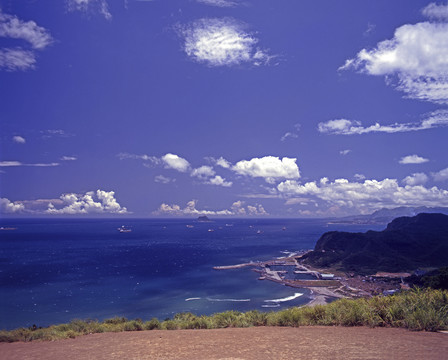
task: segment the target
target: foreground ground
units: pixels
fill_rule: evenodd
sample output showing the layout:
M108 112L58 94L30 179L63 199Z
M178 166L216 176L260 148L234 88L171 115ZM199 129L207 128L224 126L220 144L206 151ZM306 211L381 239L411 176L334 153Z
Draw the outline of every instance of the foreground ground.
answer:
M136 332L108 333L88 335L76 338L51 342L11 343L0 343L0 359L62 359L66 360L77 359L212 359L258 359L289 359L345 359L435 359L439 360L448 359L448 334L444 333L414 332L402 329L355 327L325 327L315 326L297 328L279 327L230 328L211 330L183 330L163 331L159 330Z

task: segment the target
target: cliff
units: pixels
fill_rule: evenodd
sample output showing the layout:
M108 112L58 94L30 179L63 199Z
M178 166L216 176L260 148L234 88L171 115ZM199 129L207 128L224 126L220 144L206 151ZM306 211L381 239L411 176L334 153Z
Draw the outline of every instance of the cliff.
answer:
M323 234L316 244L315 249L304 257L305 262L318 267L331 267L346 271L352 271L360 273L374 273L378 271L389 271L393 272L414 270L419 267L439 267L448 265L448 216L441 214L429 214L423 213L413 217L402 217L395 219L382 231L369 231L365 233L354 233L333 231Z

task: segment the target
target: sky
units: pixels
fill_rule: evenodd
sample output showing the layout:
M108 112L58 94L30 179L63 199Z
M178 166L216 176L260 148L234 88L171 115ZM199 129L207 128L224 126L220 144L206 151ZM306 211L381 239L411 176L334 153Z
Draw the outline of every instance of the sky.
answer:
M448 206L448 3L413 0L53 0L0 0L0 209L2 217L70 216L75 217L198 217L329 217L371 213L377 209L404 206Z

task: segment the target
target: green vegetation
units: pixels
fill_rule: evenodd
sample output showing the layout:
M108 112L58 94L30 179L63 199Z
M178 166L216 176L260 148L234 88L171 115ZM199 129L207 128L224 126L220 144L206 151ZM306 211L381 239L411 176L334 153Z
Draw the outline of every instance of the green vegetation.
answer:
M429 287L435 289L443 289L448 290L448 267L443 267L438 269L437 269L427 273L422 276L413 275L406 279L407 282L409 282L415 286L422 287Z
M311 307L292 308L282 311L265 313L254 311L243 313L235 311L229 311L208 316L199 316L189 313L176 314L173 318L160 322L157 318L144 322L140 319L131 320L121 317L117 317L100 322L93 320L74 320L67 324L55 325L45 328L22 328L9 331L0 331L0 342L5 342L64 339L94 333L149 330L210 329L233 327L272 326L289 326L293 327L313 325L343 326L396 327L417 330L435 331L448 329L448 291L444 290L422 289L418 288L413 290L399 293L392 296L353 300L343 299L328 304Z

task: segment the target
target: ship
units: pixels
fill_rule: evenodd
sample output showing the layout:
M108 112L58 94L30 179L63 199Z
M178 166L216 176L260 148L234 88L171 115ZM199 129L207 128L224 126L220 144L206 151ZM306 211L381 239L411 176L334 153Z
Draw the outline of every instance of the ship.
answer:
M121 233L123 233L132 232L132 229L128 227L127 227L124 225L123 225L120 227L116 229Z

